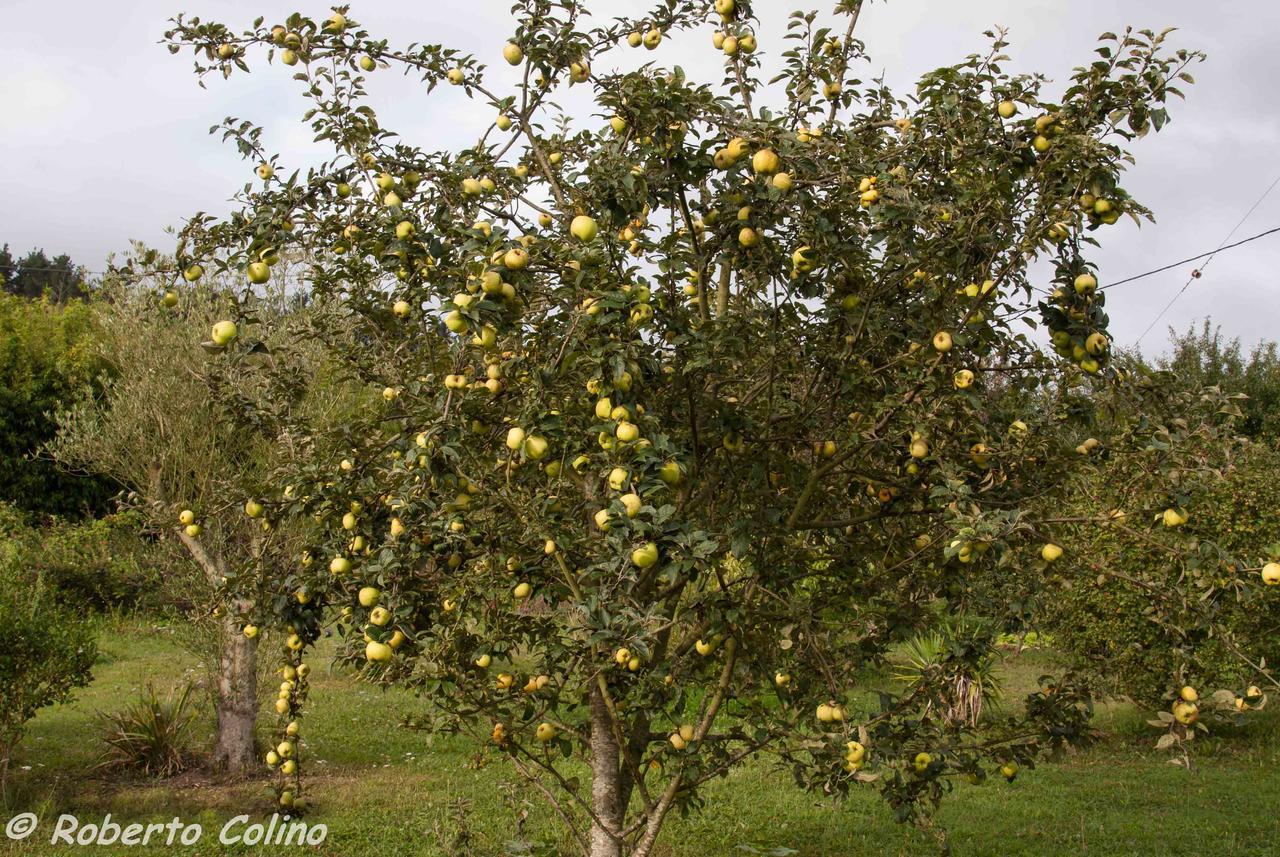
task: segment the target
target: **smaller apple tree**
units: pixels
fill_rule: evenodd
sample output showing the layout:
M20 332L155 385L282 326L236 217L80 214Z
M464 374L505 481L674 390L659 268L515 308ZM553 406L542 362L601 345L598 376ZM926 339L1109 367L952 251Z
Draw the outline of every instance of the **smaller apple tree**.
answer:
M857 677L943 610L1010 610L975 598L981 570L1038 562L1051 521L1041 503L1097 459L1061 442L1067 427L1087 424L1089 393L1112 383L1104 294L1086 252L1111 223L1148 214L1121 186L1125 142L1167 123L1166 102L1199 54L1168 48L1163 32L1110 33L1054 100L1042 76L1006 74L1003 35L992 33L989 51L925 75L908 98L859 79L865 48L854 34L862 3L842 0L831 17L797 11L784 34L760 34L749 2L668 0L646 15L589 27L583 1L522 0L513 34L493 52L519 71L513 92L500 91L482 60L435 44L396 46L365 31L343 6L323 21L299 15L242 30L179 16L167 36L172 51L193 50L199 76L284 64L310 103L304 119L334 156L299 168L265 151L261 128L232 118L216 128L257 166L233 216L194 218L183 232L183 260L246 277L249 295L282 253L306 257L305 290L322 303L297 342L322 343L378 400L338 428L282 423L307 450L278 471L278 492L259 498L270 518L308 526L308 545L253 620L291 626L290 670L330 622L374 677L415 686L432 704L431 726L475 734L549 799L575 843L591 857L650 854L668 813L698 807L700 786L761 751L786 760L801 785L839 795L859 785L877 787L902 820L916 820L961 777L1005 776L1088 732L1089 694L1069 676L1047 679L1016 714L963 725L936 716L944 689L924 680L903 693L860 694ZM393 69L459 91L496 115L475 146L452 152L426 151L383 127L369 101L368 81ZM294 346L248 316L205 368L214 380L270 350L263 372L291 365ZM648 62L672 34L708 25L726 72L717 86ZM300 744L288 733L272 754L281 802L298 807ZM558 113L553 98L566 91L590 98L598 118ZM1053 284L1039 299L1027 266L1047 258ZM780 74L760 80L764 47L779 47ZM1149 424L1133 441L1202 428ZM1042 352L1030 335L1047 326L1058 356ZM1150 479L1179 466L1176 446Z

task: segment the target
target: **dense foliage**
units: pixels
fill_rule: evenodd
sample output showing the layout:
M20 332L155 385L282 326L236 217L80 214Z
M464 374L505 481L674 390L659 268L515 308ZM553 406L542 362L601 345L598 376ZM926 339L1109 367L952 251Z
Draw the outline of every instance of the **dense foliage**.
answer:
M1206 318L1198 329L1193 326L1181 333L1171 331L1171 354L1157 360L1158 365L1174 374L1179 383L1190 387L1215 385L1228 393L1245 394L1248 398L1240 403L1243 414L1240 430L1247 436L1273 443L1280 439L1280 359L1275 342L1261 342L1246 354L1239 339L1226 339L1219 328Z

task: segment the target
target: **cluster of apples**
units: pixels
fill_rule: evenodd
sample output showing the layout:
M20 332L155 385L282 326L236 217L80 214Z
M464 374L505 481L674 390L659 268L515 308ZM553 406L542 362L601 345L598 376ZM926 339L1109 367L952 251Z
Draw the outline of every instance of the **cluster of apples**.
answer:
M357 592L357 601L361 608L369 611L367 617L368 623L364 632L365 650L366 659L372 663L388 663L407 638L403 631L394 627L388 637L387 630L394 618L392 612L381 604L382 592L376 586L364 586Z
M751 54L757 49L757 42L754 33L743 27L735 25L738 13L736 0L715 0L714 8L721 18L724 28L716 31L713 35L713 46L731 61L740 54Z
M194 539L202 534L202 526L198 521L195 512L189 509L184 509L180 511L178 518L180 524L184 529L185 534Z
M289 718L284 726L281 740L265 754L264 760L268 768L278 771L282 778L282 783L277 789L280 805L297 810L305 809L303 799L295 795L300 738L300 724L295 715L308 694L310 666L298 660L297 664L287 662L279 672L282 678L279 688L275 709L280 716Z
M1093 316L1092 310L1098 289L1098 281L1092 273L1085 271L1077 274L1069 285L1055 287L1049 299L1061 312L1048 315L1052 346L1057 354L1071 360L1088 374L1097 374L1109 361L1111 342L1105 333L1091 328Z
M638 29L629 32L626 39L629 46L633 48L644 47L649 50L655 50L663 40L664 34L660 28L653 26L642 31Z

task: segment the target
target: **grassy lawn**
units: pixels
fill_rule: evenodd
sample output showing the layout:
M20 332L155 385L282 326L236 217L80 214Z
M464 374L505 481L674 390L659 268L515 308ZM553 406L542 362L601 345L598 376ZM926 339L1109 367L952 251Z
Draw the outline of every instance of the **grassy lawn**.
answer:
M1257 716L1242 732L1206 741L1190 774L1150 749L1139 712L1120 705L1100 709L1097 724L1108 736L1100 745L1065 761L1022 773L1015 782L959 787L938 816L956 855L1163 855L1196 849L1219 855L1273 855L1280 840L1280 778L1274 771L1280 756L1280 722L1272 712ZM434 738L397 725L419 705L405 692L372 689L339 672L316 677L305 725L313 820L329 825L328 842L309 852L347 857L569 852L549 810L500 758L478 755L468 739ZM33 722L15 760L12 807L4 812L36 811L46 831L60 812L71 812L88 822L109 812L117 822L166 821L175 815L205 827L202 844L184 853L280 853L294 849L221 847L216 835L225 820L242 811L270 812L265 781L225 783L194 774L163 783L110 781L91 772L100 751L93 711L118 707L150 681L162 691L182 680L191 663L166 630L141 622L119 622L105 628L94 682L70 704L42 712ZM705 813L669 822L660 853L669 857L763 853L825 855L919 854L936 851L931 836L896 824L873 791L862 791L842 807L795 789L787 776L762 760L709 785ZM1005 663L1005 681L1010 697L1018 698L1050 657L1030 652ZM0 842L0 855L83 853L85 848L49 847L45 844ZM94 853L160 854L173 851L162 847L95 847ZM520 827L512 819L528 813Z

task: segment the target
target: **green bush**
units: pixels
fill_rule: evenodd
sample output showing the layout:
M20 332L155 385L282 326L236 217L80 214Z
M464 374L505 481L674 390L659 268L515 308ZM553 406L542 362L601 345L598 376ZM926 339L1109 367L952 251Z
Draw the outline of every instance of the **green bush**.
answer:
M92 347L93 319L91 307L79 302L60 304L0 294L0 499L39 515L79 516L104 510L116 487L104 479L70 473L38 453L42 445L53 438L56 430L54 413L91 387L102 366Z
M0 554L0 789L5 781L12 752L21 737L26 723L43 707L65 701L75 688L87 685L96 655L96 631L89 621L51 603L39 578L20 571L12 553L6 548L7 557Z
M27 578L39 578L55 604L77 611L102 611L117 610L159 612L170 606L187 607L170 600L187 594L167 592L164 583L172 558L172 547L143 533L142 517L133 511L75 523L55 520L43 526L32 526L28 517L15 507L0 503L0 558L5 558Z

